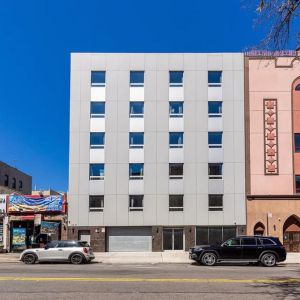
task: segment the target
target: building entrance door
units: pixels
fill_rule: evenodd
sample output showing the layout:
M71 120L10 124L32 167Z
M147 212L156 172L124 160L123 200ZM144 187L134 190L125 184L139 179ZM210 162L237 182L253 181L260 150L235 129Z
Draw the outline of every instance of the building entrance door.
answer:
M300 232L286 232L284 235L284 247L285 247L287 252L300 252Z
M284 247L285 247L287 252L300 252L300 224L299 217L298 217L294 215L288 218L284 224L283 229L284 229L283 240Z
M163 231L163 250L183 250L184 248L184 232L182 228L164 228Z

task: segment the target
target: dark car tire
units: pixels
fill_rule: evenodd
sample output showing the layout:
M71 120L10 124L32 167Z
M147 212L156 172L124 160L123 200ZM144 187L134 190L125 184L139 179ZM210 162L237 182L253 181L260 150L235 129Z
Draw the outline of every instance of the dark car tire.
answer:
M72 264L76 264L76 265L84 263L84 258L81 254L77 253L76 253L72 255L71 254L70 261Z
M260 260L263 266L268 267L272 267L276 265L277 261L276 255L272 253L267 253L263 254Z
M211 252L206 252L208 253L204 253L201 258L201 263L206 266L214 266L217 262L217 257L215 253Z
M26 264L36 264L34 263L38 260L37 259L36 255L32 253L27 253L29 254L25 254L22 259L22 261Z

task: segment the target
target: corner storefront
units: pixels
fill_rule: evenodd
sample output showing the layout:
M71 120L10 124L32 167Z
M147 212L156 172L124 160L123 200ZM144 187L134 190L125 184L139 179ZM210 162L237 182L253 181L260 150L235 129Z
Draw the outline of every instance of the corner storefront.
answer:
M67 212L66 197L63 195L37 196L27 195L13 195L8 196L7 208L9 227L9 239L10 251L21 251L28 248L32 248L43 247L48 242L52 240L57 240L66 239L67 233Z

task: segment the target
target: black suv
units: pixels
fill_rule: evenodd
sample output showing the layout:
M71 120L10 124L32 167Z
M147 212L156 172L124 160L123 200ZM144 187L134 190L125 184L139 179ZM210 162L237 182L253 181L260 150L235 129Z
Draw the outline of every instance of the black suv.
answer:
M218 245L204 246L197 246L189 249L189 257L191 259L208 266L212 266L219 262L239 262L260 263L265 266L270 267L274 266L278 262L283 262L286 258L286 251L279 239L274 237L252 236L241 236L234 238L232 238L223 243Z

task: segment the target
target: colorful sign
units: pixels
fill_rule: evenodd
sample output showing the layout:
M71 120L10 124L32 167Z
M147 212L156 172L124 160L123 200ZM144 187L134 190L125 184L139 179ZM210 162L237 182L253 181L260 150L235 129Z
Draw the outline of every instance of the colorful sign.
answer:
M12 244L14 248L26 248L26 228L13 228L13 233Z
M42 234L46 234L50 235L52 234L56 234L58 230L59 223L55 222L47 222L43 221L41 222L40 233Z
M41 224L42 215L40 214L36 214L34 217L34 225L37 226Z
M0 224L0 246L3 246L3 224Z
M44 197L36 196L10 195L8 202L8 212L16 212L21 213L26 212L26 213L30 212L34 213L43 212L64 212L65 208L64 198L62 195L48 196Z
M3 214L5 214L6 210L6 201L7 195L5 194L1 194L0 197L0 215Z

